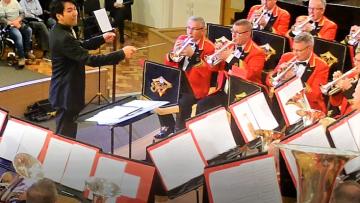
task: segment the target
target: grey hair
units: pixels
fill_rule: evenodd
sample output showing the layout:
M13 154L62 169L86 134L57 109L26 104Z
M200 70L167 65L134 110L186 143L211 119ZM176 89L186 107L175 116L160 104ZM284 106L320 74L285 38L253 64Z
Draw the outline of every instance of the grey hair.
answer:
M294 42L298 43L303 42L312 46L314 45L314 38L310 33L306 32L301 32L301 33L294 37Z
M320 0L324 7L325 9L327 4L326 0ZM313 0L309 0L311 1Z
M234 24L236 26L244 26L248 28L250 30L252 29L252 25L250 21L246 19L241 19L237 20Z
M202 17L192 16L190 17L189 17L188 21L192 21L200 23L203 28L205 28L206 24L204 19Z

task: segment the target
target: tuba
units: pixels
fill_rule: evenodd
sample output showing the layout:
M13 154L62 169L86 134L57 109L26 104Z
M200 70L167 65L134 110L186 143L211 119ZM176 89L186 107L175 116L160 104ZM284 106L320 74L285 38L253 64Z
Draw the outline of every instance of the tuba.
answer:
M324 85L321 85L320 88L321 92L326 95L331 95L335 94L340 91L340 88L336 87L336 83L345 78L353 78L356 82L355 77L357 74L355 71L356 71L357 67L355 67L353 68L342 75L338 78ZM329 91L331 88L332 90L329 93Z
M307 23L311 23L313 20L313 16L307 16L307 17L301 24L297 25L295 25L293 30L292 33L296 36L301 33L303 28L304 28ZM315 25L313 23L312 25L312 29L315 29Z
M221 38L217 39L215 44L219 44L216 51L212 55L208 56L206 56L206 62L210 65L214 66L218 64L223 60L221 59L220 58L220 54L224 51L230 46L235 44L234 42L227 39L226 37L222 36Z
M86 188L93 192L93 198L92 202L95 203L105 203L108 198L110 198L115 197L120 195L120 187L116 184L106 179L92 176L85 180L85 184Z
M292 69L296 64L296 56L295 56L287 63L289 63L288 66L274 77L271 77L270 80L271 84L275 87L277 87L280 83L281 81L288 71Z
M275 146L280 149L290 151L295 159L298 173L297 190L297 203L328 203L330 199L335 183L337 177L344 167L345 164L350 160L360 155L360 152L358 152L343 150L333 148L317 147L303 145L287 144L276 144Z
M175 62L179 62L185 57L181 55L181 53L187 46L191 46L192 49L195 50L195 46L196 44L193 38L189 36L183 40L182 43L177 46L175 46L173 50L170 54L171 59Z

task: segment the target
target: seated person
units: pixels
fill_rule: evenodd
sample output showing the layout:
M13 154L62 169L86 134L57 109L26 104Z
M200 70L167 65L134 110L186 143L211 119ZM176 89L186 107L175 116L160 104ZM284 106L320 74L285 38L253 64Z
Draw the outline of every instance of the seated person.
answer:
M357 85L355 89L355 91L353 95L353 101L352 108L356 110L360 110L360 83L358 79Z
M119 31L119 41L122 45L125 41L124 36L124 31L125 25L124 27L124 22L126 19L130 20L132 19L131 6L133 4L133 0L124 0L122 4L117 3L116 0L105 0L105 7L107 11L110 11L110 16L112 16L114 18L115 24Z
M291 39L292 38L301 32L308 32L317 37L328 40L335 40L337 29L337 25L326 17L324 16L326 5L326 0L310 0L308 8L308 16L304 17L305 16L299 16L296 21L294 25L286 34L287 37Z
M29 26L22 22L24 16L24 11L20 5L16 0L2 0L0 8L0 23L2 23L10 26L10 38L14 40L16 51L19 58L18 65L19 68L23 68L25 64L25 57L31 59L35 59L35 56L31 52L31 42L32 30Z
M186 29L187 35L182 35L178 37L174 46L174 49L171 53L167 54L165 64L171 66L181 69L184 73L181 82L180 97L178 103L179 109L179 113L176 114L176 122L172 114L163 115L159 115L159 119L161 127L160 133L154 136L157 139L161 139L166 137L176 130L180 130L185 128L185 120L190 118L193 104L194 104L199 100L207 96L210 86L211 72L209 66L205 61L205 56L208 56L214 53L214 45L205 35L205 29L206 27L204 19L200 17L195 17L193 16L188 19ZM180 49L182 49L178 56L173 52ZM185 43L185 41L189 41L190 39L192 43Z
M55 203L57 199L57 189L55 184L52 180L45 178L41 179L28 188L26 192L26 203Z
M269 87L276 87L280 85L284 82L295 76L301 78L302 82L305 83L305 90L306 96L309 102L311 109L319 110L327 114L327 109L322 93L320 89L320 85L326 84L328 80L329 68L328 64L313 52L314 44L314 40L313 36L306 32L302 32L294 38L294 42L292 46L292 52L289 52L282 55L278 64L273 71L269 73L267 77L266 82ZM273 78L281 72L287 69L288 70L284 76L275 82L270 79ZM288 68L291 63L295 63L292 67Z
M360 52L360 42L359 44L360 38L360 26L356 25L354 25L350 28L350 32L349 33L341 43L348 45L349 49L350 53L349 51L351 57L354 57L355 53ZM354 65L354 61L352 61L353 66Z
M49 32L45 24L41 18L39 17L44 14L41 6L38 0L21 0L20 3L25 12L25 19L28 18L28 23L32 29L36 37L41 49L43 52L43 57L47 59L51 59L49 52Z
M340 111L340 116L344 115L353 111L353 109L351 105L353 99L352 96L355 90L356 85L359 77L360 71L360 52L358 52L355 56L354 60L355 66L354 65L355 70L350 73L349 71L349 75L338 81L335 85L335 87L337 91L331 94L330 97L330 103L331 105L339 107ZM338 71L333 74L333 81L341 77L342 73Z
M216 66L219 71L217 81L217 86L216 91L206 97L198 102L196 112L197 114L203 112L208 109L213 108L219 105L225 106L228 92L228 73L242 78L258 84L262 84L261 79L261 73L264 67L265 59L265 53L252 39L252 25L247 19L240 19L234 23L231 30L232 34L232 41L236 44L220 53L220 57L223 61Z
M278 0L262 0L260 5L254 5L250 10L248 14L247 19L253 24L253 28L256 29L268 31L277 34L281 35L285 35L288 29L290 20L290 14L285 10L281 8L276 5L277 1Z

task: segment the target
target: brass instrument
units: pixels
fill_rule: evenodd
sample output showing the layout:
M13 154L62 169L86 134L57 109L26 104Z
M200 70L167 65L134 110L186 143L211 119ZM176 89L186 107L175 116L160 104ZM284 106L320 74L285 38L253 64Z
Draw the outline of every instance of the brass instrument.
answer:
M31 179L38 180L44 178L44 174L41 163L35 158L32 156L26 153L18 153L15 157L12 163L17 174L27 179Z
M313 22L313 16L307 16L307 17L301 24L297 25L295 25L293 31L292 29L292 33L296 36L301 33L303 28L304 28L307 23L311 23L312 20ZM315 25L313 23L312 25L312 29L315 29Z
M318 147L290 144L276 144L275 146L280 149L290 151L295 158L298 175L297 188L297 203L325 203L329 202L335 183L337 177L344 167L345 164L350 160L360 155L360 152L357 152L332 148Z
M296 62L296 56L295 56L287 63L289 63L286 69L283 70L274 77L271 77L270 80L271 84L275 87L277 87L280 83L283 78L289 70L290 70L295 66Z
M195 46L196 44L193 38L189 36L186 38L185 38L179 46L175 46L174 49L170 54L171 59L175 62L179 62L185 57L181 55L181 53L187 46L191 46L192 49L195 50Z
M255 130L255 134L256 136L261 138L262 142L262 152L268 151L270 144L277 142L278 142L285 137L285 135L284 133L272 130L268 130L260 129L259 130Z
M353 68L342 75L338 78L324 85L321 85L320 88L321 91L324 95L332 95L340 91L340 89L336 87L335 87L336 83L345 78L352 77L354 77L354 72L357 68L355 67ZM334 88L334 89L329 92L329 90L332 88ZM331 94L330 93L331 91Z
M350 32L348 42L348 44L353 46L358 42L357 37L360 33L360 28L357 28L359 29L355 32Z
M258 29L260 27L259 23L260 21L263 17L267 11L265 8L265 6L262 6L261 9L258 10L262 10L262 11L258 18L255 18L252 23L253 29Z
M209 56L206 56L206 62L210 65L214 66L218 64L223 60L221 59L220 58L220 54L224 51L230 46L235 44L234 42L227 39L226 37L222 36L221 38L217 39L215 43L218 44L218 43L222 45L220 46L219 46L218 50L214 51L216 52Z
M115 197L120 195L120 187L116 184L104 178L95 177L93 176L85 180L85 184L86 188L93 192L93 198L92 202L95 203L105 203L108 198L110 198Z

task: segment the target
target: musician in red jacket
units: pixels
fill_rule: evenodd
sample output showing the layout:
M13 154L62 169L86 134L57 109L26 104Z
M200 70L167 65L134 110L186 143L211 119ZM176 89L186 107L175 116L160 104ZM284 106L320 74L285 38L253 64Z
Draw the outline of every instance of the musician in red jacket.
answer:
M268 86L272 87L281 85L285 81L295 76L300 77L305 84L306 96L312 109L320 110L327 114L327 110L322 93L320 89L320 85L326 84L328 79L329 67L325 61L324 61L313 52L314 42L313 36L306 32L302 32L294 38L294 42L292 48L292 52L285 53L281 58L277 66L274 71L269 73L266 82ZM287 69L286 73L279 81L273 81L270 79ZM296 63L288 70L289 65L293 62Z
M290 14L285 10L281 8L276 5L277 1L278 0L262 0L260 5L254 5L250 10L247 17L248 20L253 23L253 28L256 29L268 31L276 34L283 35L287 32L289 26L290 18Z
M230 46L219 54L222 62L216 65L215 69L219 70L218 74L216 91L211 94L197 103L197 109L196 113L200 113L207 109L221 105L225 105L228 90L227 79L229 74L231 74L242 78L261 85L261 74L264 67L265 59L265 54L263 50L252 41L252 26L249 20L241 19L234 23L231 30L232 34L232 41L235 45Z
M335 83L335 89L333 89L333 94L330 89L329 95L330 93L330 103L331 105L339 107L340 112L340 116L347 114L354 110L351 105L354 100L353 99L353 93L355 92L355 88L359 77L360 71L360 52L358 52L355 56L354 60L354 64L355 64L354 68L348 71L352 71L346 76L341 76L343 75L340 71L336 71L333 75L333 81L341 77L343 77L344 78Z
M298 19L294 26L289 30L286 36L292 38L301 32L308 32L317 37L328 40L335 40L338 25L324 16L326 5L326 0L310 0L308 8L308 15L306 18Z
M192 106L194 104L200 99L204 98L208 94L210 86L211 72L208 64L204 61L204 57L210 55L214 52L214 44L205 37L205 22L203 18L199 17L190 17L187 23L187 35L182 35L177 38L173 51L167 54L165 64L181 69L185 73L181 83L180 96L178 104L179 108L179 113L176 114L176 122L172 114L164 115L159 115L159 117L161 128L160 132L154 137L158 139L164 138L175 131L185 128L185 120L191 116ZM176 53L180 51L180 54Z

